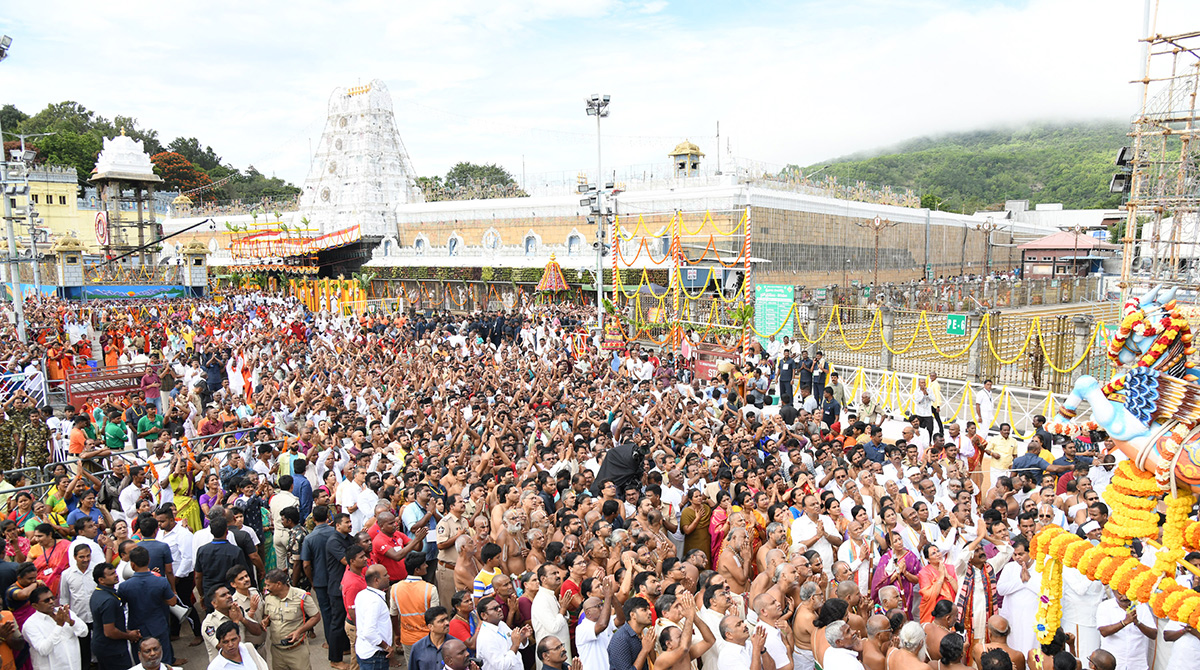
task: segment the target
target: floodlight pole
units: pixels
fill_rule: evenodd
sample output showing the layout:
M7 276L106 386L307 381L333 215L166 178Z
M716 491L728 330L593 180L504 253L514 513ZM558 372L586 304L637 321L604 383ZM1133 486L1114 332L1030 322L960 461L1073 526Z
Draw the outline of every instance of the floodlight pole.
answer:
M604 330L604 293L603 271L604 233L607 220L603 203L603 187L601 129L601 119L608 115L609 95L592 94L586 101L587 114L595 116L597 123L597 139L596 212L597 231L596 236L597 325L598 336L602 342ZM613 238L614 252L619 240ZM615 272L619 274L619 268ZM619 281L618 277L613 281Z
M41 294L39 261L35 230L36 223L31 199L27 196L27 205L26 210L29 229L32 259L32 274L36 297L40 300ZM51 136L58 133L54 132L29 134L7 133L11 136L19 138L22 161L25 162L26 138ZM26 173L25 182L28 186L28 170L30 166L26 164ZM0 138L4 133L0 129Z
M27 339L23 309L23 296L20 290L19 278L17 272L15 234L12 213L12 198L7 194L8 176L8 155L0 155L0 189L3 193L4 212L8 241L8 270L11 287L15 319L15 325L19 340L23 344L27 343ZM0 154L3 154L2 129L0 127ZM3 54L0 58L7 55L7 48ZM4 42L9 40L4 36Z

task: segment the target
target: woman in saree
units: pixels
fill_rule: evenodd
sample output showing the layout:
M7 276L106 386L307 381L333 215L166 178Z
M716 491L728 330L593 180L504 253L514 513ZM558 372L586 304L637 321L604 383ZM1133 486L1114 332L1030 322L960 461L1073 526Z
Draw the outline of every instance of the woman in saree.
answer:
M13 520L0 521L0 535L3 539L4 547L2 560L17 563L25 562L30 548L30 543L29 539L19 534L20 529Z
M33 518L33 502L31 494L25 490L14 495L14 499L16 508L8 514L8 519L14 522L17 528L22 532L26 523Z
M714 567L717 563L724 540L730 529L729 517L732 506L732 502L730 492L721 490L716 497L716 505L713 509L709 524L710 546L710 554Z
M919 574L922 568L921 561L904 546L901 536L893 532L888 535L889 549L881 556L871 581L870 597L873 602L879 602L878 591L885 586L893 586L898 589L905 613L911 617L914 588L919 581Z
M216 473L210 473L205 480L205 491L199 497L199 504L202 514L202 526L207 527L207 517L209 512L213 506L221 504L221 500L222 492L220 486L220 478Z
M54 528L49 524L40 524L33 529L28 557L38 571L37 578L49 587L57 598L59 590L59 585L62 573L69 567L70 559L69 540L54 540Z
M177 516L186 524L190 531L194 533L203 527L201 509L194 495L194 481L189 472L189 462L182 458L178 458L174 461L168 481L173 494L173 501L177 510Z

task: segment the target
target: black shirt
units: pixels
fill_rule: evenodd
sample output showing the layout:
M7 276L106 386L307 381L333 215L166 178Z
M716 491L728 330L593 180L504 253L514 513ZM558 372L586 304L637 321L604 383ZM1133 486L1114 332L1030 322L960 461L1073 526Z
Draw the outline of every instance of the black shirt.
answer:
M330 588L336 585L340 597L340 587L346 566L342 561L345 557L347 549L355 543L354 535L344 535L336 531L330 535L326 548L327 568Z
M301 551L301 559L310 563L312 567L312 580L314 588L322 588L330 586L329 571L326 557L327 551L328 538L337 532L327 524L320 524L315 527L303 541ZM339 583L336 587L341 588Z
M202 593L207 594L210 589L217 585L226 583L226 574L229 568L239 565L244 566L252 575L253 572L241 549L236 545L230 543L227 538L213 541L200 547L196 554L195 570L202 573L203 580L201 586Z
M91 637L91 646L93 650L102 654L112 654L129 653L129 641L121 639L110 639L105 636L104 628L106 624L113 624L116 629L123 632L127 631L125 614L122 602L112 587L102 586L97 586L90 599L90 609L93 619Z
M156 540L142 540L136 545L146 548L149 554L149 567L152 572L156 571L161 576L166 576L165 566L172 565L172 558L169 546L164 542Z

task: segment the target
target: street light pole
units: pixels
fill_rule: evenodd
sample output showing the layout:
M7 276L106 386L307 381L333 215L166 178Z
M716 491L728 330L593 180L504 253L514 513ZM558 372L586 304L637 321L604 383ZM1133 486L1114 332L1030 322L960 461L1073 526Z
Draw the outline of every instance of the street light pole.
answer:
M991 233L1000 227L989 215L984 223L976 224L976 229L985 232L985 271L984 273L985 277L990 275L990 264L992 243L991 242Z
M40 281L40 273L35 226L35 210L33 210L31 202L27 202L27 218L29 229L32 263L32 274L35 291L35 299L40 299L41 294ZM54 132L28 134L9 133L7 134L20 139L20 149L23 161L27 163L26 148L25 142L26 138L44 137L58 134ZM29 165L27 166L25 182L28 186L28 171ZM0 137L4 136L0 130Z
M603 339L604 315L603 294L604 290L603 273L603 258L605 242L605 225L607 220L603 203L603 182L601 144L601 119L608 116L609 95L592 94L585 102L587 114L596 117L597 127L597 156L596 195L595 206L597 227L596 238L597 324L598 336ZM612 244L618 244L619 240L613 239Z
M3 154L3 142L0 140L0 185L3 189L4 213L8 239L9 256L8 261L8 272L11 286L16 328L20 342L24 344L27 340L23 308L23 296L20 290L19 278L17 272L15 234L12 213L12 203L14 199L10 194L8 179L8 164L9 156ZM4 35L0 37L0 61L7 57L7 53L12 41L9 36ZM0 129L0 139L2 139L2 129Z

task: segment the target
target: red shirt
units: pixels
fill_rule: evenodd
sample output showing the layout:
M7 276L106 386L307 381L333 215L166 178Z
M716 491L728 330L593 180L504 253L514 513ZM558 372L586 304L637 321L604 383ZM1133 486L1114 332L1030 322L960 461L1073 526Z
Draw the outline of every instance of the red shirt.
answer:
M394 582L407 578L407 572L402 560L395 560L387 557L386 552L394 548L401 549L409 542L409 538L397 530L391 537L381 531L377 531L372 540L372 558L375 563L385 566L388 572L389 580Z
M355 574L351 569L346 569L341 584L342 595L345 607L347 611L347 620L354 623L354 603L356 595L361 591L367 588L364 575Z

